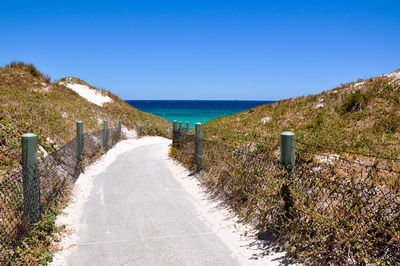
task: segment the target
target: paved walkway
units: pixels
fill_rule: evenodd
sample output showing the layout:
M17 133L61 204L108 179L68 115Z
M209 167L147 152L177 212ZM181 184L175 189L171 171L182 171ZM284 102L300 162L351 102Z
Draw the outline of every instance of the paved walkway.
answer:
M140 146L131 151L121 155L103 172L96 177L83 215L78 233L78 248L66 258L69 265L216 265L238 265L238 261L232 257L231 252L211 229L207 227L197 215L189 199L190 195L185 191L171 173L165 160L165 154L171 141L166 140L162 143Z

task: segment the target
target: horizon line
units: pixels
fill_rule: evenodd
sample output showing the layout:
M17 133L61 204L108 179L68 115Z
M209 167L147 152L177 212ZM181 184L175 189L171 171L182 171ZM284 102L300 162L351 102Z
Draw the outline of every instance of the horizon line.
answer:
M241 100L237 99L233 100L229 100L211 99L122 99L125 101L250 101L269 102L275 102L280 101L283 99L279 100Z

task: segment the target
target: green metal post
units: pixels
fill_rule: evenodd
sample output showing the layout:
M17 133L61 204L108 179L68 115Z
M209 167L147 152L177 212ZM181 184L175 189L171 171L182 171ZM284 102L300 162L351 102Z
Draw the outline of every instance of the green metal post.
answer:
M81 160L83 155L84 147L84 132L83 127L84 125L82 121L77 121L76 125L77 127L77 150L78 160Z
M202 158L203 154L202 143L202 124L200 123L196 123L195 126L195 156L196 172L199 172L202 168Z
M103 146L107 151L108 146L107 148L108 144L107 146L108 142L108 121L106 120L104 120L103 133Z
M40 177L38 168L37 151L37 146L38 140L37 135L30 133L22 135L22 158L23 180L23 191L24 215L30 223L34 223L38 222L41 218L40 188Z
M280 137L281 141L281 164L284 165L287 171L287 178L294 178L295 156L295 134L291 132L287 131L282 133ZM284 206L285 214L288 219L292 219L294 214L293 205L294 207L294 200L291 191L290 183L285 182L282 185L280 193L282 198L284 202Z
M291 165L293 167L295 164L295 134L291 132L287 131L281 133L280 137L281 143L281 163L285 166Z

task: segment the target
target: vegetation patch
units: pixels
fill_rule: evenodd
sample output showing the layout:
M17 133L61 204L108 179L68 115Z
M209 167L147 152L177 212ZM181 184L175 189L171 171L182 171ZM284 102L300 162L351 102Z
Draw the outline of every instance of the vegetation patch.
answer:
M1 255L6 261L1 263L8 265L32 265L45 264L51 260L53 247L51 243L55 239L55 235L61 228L55 226L54 221L55 217L65 201L64 197L53 198L57 193L53 194L51 188L57 186L64 177L58 178L41 175L41 181L45 180L50 192L43 191L42 196L51 201L43 212L43 219L38 223L31 226L28 233L17 236L12 235L15 228L9 228L15 225L21 225L25 229L25 224L21 216L22 210L22 182L19 178L21 159L21 136L29 132L34 133L38 136L39 158L59 150L67 144L77 147L70 141L76 137L76 121L84 121L84 132L97 132L103 128L103 121L108 120L109 128L116 128L120 119L126 129L136 129L142 135L158 135L170 138L171 132L171 123L160 117L137 110L107 90L100 90L76 78L68 78L69 81L85 85L110 97L114 101L100 106L89 102L70 89L64 86L59 82L51 82L50 78L42 73L33 65L20 62L13 62L0 69L0 233L1 237L13 237L12 242L18 242L22 240L21 245L16 249L10 248L5 255L4 246L0 243ZM90 160L95 159L99 154L92 154ZM27 233L23 229L14 231ZM54 169L44 169L50 172Z
M400 263L400 229L399 198L400 153L399 100L400 80L394 75L386 75L343 85L321 94L284 100L271 104L257 107L232 116L217 118L206 123L203 127L203 182L206 187L224 199L233 207L244 220L255 225L261 230L272 231L294 261L316 265L371 264L396 265ZM280 134L287 130L296 133L296 166L292 173L280 165ZM192 144L184 142L174 146L171 155L189 168L194 169L193 161L189 155L193 153ZM272 118L265 122L264 117Z
M33 77L45 80L48 83L50 83L51 79L48 75L46 75L41 72L32 64L27 64L23 62L16 62L14 61L4 67L8 68L17 69L30 73Z
M362 93L359 91L355 91L357 92L352 93L344 99L342 104L339 107L339 111L344 114L352 112L360 111L366 107L370 99L371 99L375 96L373 92L366 93Z
M57 216L66 205L68 201L69 190L67 186L62 193L57 195L51 200L43 212L41 221L30 226L28 232L18 247L14 250L10 250L8 255L4 256L0 262L4 265L46 265L52 261L53 257L53 253L57 248L55 245L60 233L64 228L64 226L57 226L55 222Z
M14 62L0 69L0 149L1 153L0 158L0 171L15 168L20 161L9 162L13 154L20 152L20 139L23 133L31 132L38 135L39 144L48 154L62 146L75 137L76 133L76 121L84 121L84 132L90 132L102 129L104 120L109 120L109 128L117 126L118 120L122 121L123 126L129 129L138 129L147 125L148 121L152 125L141 134L159 135L170 138L171 132L171 123L164 119L154 115L137 110L108 91L101 92L113 99L113 103L107 103L102 107L90 103L73 91L62 85L58 82L50 83L47 76L43 74L32 65L19 62ZM99 90L77 78L69 78L68 81L86 85L93 89Z

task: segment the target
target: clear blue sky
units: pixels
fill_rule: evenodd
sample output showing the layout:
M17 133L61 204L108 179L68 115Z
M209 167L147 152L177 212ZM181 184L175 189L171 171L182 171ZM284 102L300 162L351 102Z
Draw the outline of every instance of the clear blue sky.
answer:
M65 76L76 76L96 86L108 89L124 99L214 99L273 100L318 93L346 82L394 71L400 67L400 1L301 1L297 0L275 1L230 0L226 1L211 0L155 1L150 0L134 1L55 1L24 1L2 0L0 7L0 66L16 59L32 63L55 80Z

